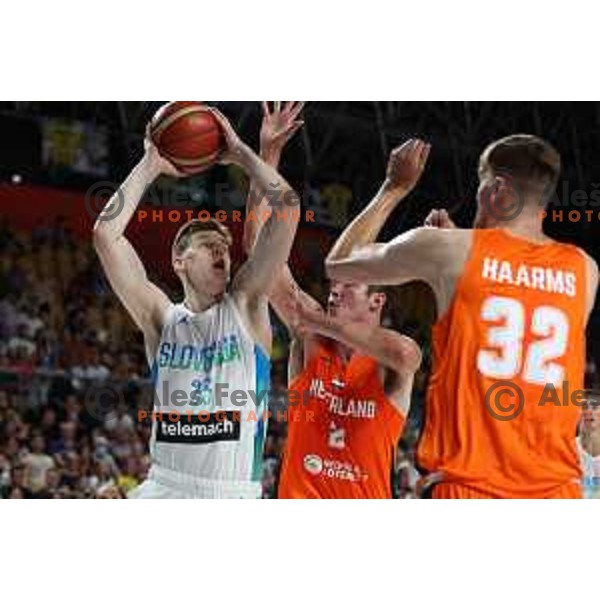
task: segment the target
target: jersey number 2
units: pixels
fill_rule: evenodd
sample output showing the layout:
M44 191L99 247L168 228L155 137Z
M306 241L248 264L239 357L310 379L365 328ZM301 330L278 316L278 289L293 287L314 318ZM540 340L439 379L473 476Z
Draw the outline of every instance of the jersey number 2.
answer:
M525 310L521 302L512 298L493 296L485 301L482 307L481 317L484 322L503 322L498 326L493 326L488 329L487 343L493 350L480 350L477 359L478 369L485 376L498 379L512 379L520 373L526 382L542 385L551 384L555 386L561 385L564 377L564 368L552 360L563 357L567 348L569 325L567 317L562 310L548 306L540 306L534 310L530 325L530 332L542 338L525 348L523 341L525 333Z

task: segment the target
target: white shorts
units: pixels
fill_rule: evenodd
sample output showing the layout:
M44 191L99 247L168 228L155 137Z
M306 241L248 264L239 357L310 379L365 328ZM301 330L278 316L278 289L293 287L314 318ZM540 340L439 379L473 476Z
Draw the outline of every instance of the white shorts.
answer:
M128 496L129 499L258 499L262 497L262 488L260 483L253 482L222 481L206 479L177 472L154 465L150 470L148 477L143 483L131 491Z

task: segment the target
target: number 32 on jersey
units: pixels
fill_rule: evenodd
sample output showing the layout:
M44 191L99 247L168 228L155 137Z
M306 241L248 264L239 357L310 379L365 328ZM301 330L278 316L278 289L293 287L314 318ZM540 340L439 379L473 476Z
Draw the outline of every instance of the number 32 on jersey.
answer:
M483 349L479 351L477 359L478 370L487 377L499 379L511 379L520 374L524 381L534 384L560 386L564 378L564 368L554 361L564 355L567 349L569 326L568 318L562 310L549 306L539 306L533 312L530 323L526 323L524 305L519 301L512 298L493 296L484 301L481 312L481 319L485 322L502 324L489 327L487 334L487 346L493 349ZM539 339L525 347L524 340L526 327Z

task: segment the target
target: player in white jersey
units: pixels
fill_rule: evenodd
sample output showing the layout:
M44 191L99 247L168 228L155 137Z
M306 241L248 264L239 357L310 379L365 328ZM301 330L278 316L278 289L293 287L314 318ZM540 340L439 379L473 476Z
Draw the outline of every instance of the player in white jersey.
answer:
M583 474L583 480L582 485L585 499L596 499L600 498L600 391L589 390L580 425L580 434L578 439L578 443Z
M94 228L94 244L112 287L144 335L146 350L156 388L151 447L152 464L148 479L130 495L135 498L255 498L261 497L261 472L271 348L271 329L268 310L268 299L273 275L288 259L299 220L299 200L285 180L241 141L223 115L212 109L224 132L226 149L220 159L221 163L238 165L264 190L277 190L283 200L262 229L253 252L230 283L230 257L231 233L218 221L190 221L177 233L172 250L172 265L183 286L185 298L182 304L173 304L165 294L149 280L140 259L124 233L147 187L161 174L180 176L173 166L161 157L151 142L146 138L144 156L100 215Z

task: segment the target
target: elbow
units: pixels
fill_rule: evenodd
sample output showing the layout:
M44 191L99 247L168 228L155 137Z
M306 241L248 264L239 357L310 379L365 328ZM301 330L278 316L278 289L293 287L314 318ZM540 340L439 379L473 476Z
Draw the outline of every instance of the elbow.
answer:
M414 375L420 368L422 361L422 353L420 348L416 342L410 338L401 334L394 333L393 337L390 336L381 347L382 356L384 356L392 368L399 373Z
M102 224L99 220L95 222L92 233L93 244L96 249L98 246L102 245L105 237L104 227L103 229Z
M106 227L106 222L99 220L98 219L94 225L92 234L93 242L94 247L97 251L107 247L112 241L112 237L107 226Z

